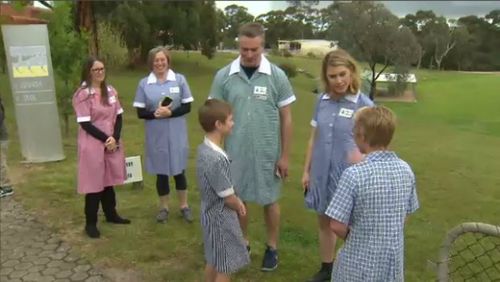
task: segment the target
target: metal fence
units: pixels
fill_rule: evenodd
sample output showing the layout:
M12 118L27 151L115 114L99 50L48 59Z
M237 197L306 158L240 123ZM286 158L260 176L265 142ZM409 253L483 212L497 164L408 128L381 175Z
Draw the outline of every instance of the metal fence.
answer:
M449 231L442 245L437 264L438 279L440 282L449 281L500 281L500 226L493 225L482 223L471 222L458 225Z

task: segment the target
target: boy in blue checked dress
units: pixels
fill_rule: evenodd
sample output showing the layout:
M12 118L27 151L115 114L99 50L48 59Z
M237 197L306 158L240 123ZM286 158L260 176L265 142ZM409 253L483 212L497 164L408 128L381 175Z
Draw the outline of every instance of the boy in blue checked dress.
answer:
M230 169L230 161L226 153L222 148L224 138L232 131L233 123L231 106L225 102L216 99L206 100L204 105L199 110L199 121L206 134L204 141L198 148L197 157L197 178L201 196L201 221L203 232L205 260L206 260L205 275L206 281L216 282L230 281L230 274L235 272L247 265L250 261L249 256L239 223L238 215L243 216L247 213L244 203L236 196L231 180Z
M364 108L358 111L355 116L354 135L355 141L362 153L366 154L364 160L346 169L341 176L338 187L325 214L331 218L331 227L337 235L346 241L339 253L333 267L332 276L332 281L338 282L347 281L404 281L404 226L406 217L417 210L419 206L416 191L415 177L409 165L393 152L387 149L394 133L396 120L391 110L382 106L378 106L370 108Z

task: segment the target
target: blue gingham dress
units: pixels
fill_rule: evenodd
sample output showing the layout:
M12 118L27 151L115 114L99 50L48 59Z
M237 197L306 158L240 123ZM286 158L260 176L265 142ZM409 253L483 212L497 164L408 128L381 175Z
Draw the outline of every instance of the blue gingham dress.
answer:
M309 189L305 199L306 207L313 209L320 214L324 214L325 211L337 186L339 178L344 170L350 165L347 160L348 153L352 151L356 146L352 131L354 124L353 118L355 113L359 108L367 106L373 106L373 102L365 95L359 92L355 95L350 94L343 97L338 100L333 100L326 94L320 95L311 124L316 130L316 135L311 158L310 179Z
M239 223L236 211L231 209L224 204L224 198L235 193L230 178L230 162L225 152L220 148L206 138L203 144L199 145L197 155L197 177L201 198L201 214L200 218L203 232L204 248L205 259L207 263L215 267L216 271L222 273L234 273L248 264L250 260Z
M145 120L145 129L146 171L151 174L159 174L172 176L180 174L185 170L187 163L189 148L186 120L186 115L176 117ZM158 107L160 101L167 97L172 98L172 110L176 109L183 103L190 103L194 101L189 87L185 77L181 74L175 73L171 70L168 70L166 81L162 83L158 82L156 76L152 73L140 81L137 88L133 106L137 108L145 108L149 111L155 111Z
M326 212L326 215L349 226L350 231L342 248L339 252L333 268L332 281L338 282L347 281L404 281L404 225L406 216L416 211L419 206L416 191L416 183L414 174L408 164L391 151L376 151L367 155L365 160L346 169L341 178L337 189Z

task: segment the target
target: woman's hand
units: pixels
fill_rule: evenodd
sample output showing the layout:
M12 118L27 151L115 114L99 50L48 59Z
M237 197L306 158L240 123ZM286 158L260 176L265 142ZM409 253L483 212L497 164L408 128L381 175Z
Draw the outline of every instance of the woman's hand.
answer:
M106 150L113 152L117 150L118 146L118 145L114 137L110 136L111 137L108 137L105 143Z
M154 113L155 118L167 118L171 116L172 115L171 106L171 105L166 106L162 106L160 105L156 110Z
M301 182L302 183L302 187L304 192L309 189L310 175L308 171L305 171L303 174Z

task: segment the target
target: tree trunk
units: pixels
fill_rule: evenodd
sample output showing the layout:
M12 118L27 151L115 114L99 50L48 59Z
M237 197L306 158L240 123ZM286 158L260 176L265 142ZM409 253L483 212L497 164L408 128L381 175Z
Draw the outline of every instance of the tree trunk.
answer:
M98 45L97 28L93 10L93 2L89 0L78 0L76 6L77 15L78 31L86 31L90 33L91 37L89 41L89 51L91 55L96 56L99 54Z

